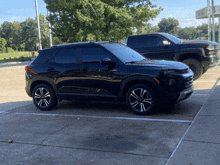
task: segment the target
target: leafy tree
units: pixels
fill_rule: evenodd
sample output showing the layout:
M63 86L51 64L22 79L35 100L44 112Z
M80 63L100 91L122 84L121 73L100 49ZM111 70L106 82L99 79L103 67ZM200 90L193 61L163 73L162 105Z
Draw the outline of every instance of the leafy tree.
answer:
M144 27L146 22L154 18L159 14L162 9L160 8L155 8L158 6L152 4L149 0L85 0L44 0L47 5L47 9L52 13L47 19L50 21L54 35L61 39L62 42L73 42L88 41L115 40L119 40L128 36L132 34L134 28L140 28Z
M199 37L199 36L202 31L203 30L201 30L197 27L198 28L192 27L184 27L186 28L181 28L178 33L178 37L182 39L191 39L193 40Z
M22 44L25 43L25 50L32 51L32 50L36 50L36 43L38 42L38 38L37 27L35 20L31 18L26 19L24 22L21 22L22 30L21 34L22 36L22 42L23 40Z
M7 43L7 42L4 38L0 38L0 51L3 51L4 50Z
M204 23L202 25L198 26L197 25L197 29L201 31L201 36L204 37L208 37L208 24Z
M15 49L17 50L20 46L21 43L22 45L22 35L21 37L22 27L20 26L20 22L16 21L17 22L13 22L11 28L12 44L11 46Z
M0 37L5 39L7 42L6 47L8 47L12 46L12 39L13 41L12 36L12 23L7 21L6 21L2 23L0 33Z
M153 26L152 24L148 23L147 23L145 27L139 28L138 28L136 33L139 34L151 33L158 32L159 31L159 27L157 26Z
M49 36L48 25L48 21L46 20L44 15L43 14L39 14L40 29L41 36L42 48L48 48L49 46L49 39L48 34Z
M21 43L23 44L20 44L19 48L24 51L25 45L25 43Z
M177 35L178 25L179 27L179 21L177 19L171 18L165 19L167 18L163 18L158 24L159 27L159 31L162 32L171 33L169 34Z

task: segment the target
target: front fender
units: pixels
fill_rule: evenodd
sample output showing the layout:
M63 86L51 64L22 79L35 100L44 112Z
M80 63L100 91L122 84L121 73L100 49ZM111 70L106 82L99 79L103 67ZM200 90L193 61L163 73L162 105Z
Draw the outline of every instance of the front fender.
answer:
M185 49L180 49L175 52L175 56L174 59L176 61L180 61L180 60L182 57L183 56L187 54L196 54L201 57L203 57L201 58L205 57L205 52L203 48L183 48Z
M158 91L162 90L161 89L161 88L158 82L152 77L148 75L133 75L128 77L123 80L122 81L119 93L119 97L122 98L123 98L124 95L126 91L129 86L130 85L140 83L146 83L150 84L151 87Z

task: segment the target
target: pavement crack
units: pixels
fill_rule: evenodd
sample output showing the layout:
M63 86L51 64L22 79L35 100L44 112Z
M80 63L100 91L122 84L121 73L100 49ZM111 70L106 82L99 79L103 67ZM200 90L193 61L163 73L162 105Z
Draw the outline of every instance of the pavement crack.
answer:
M12 114L10 113L15 113L17 109L27 106L31 104L33 104L33 102L30 103L25 105L22 105L15 108L5 111L6 112L9 114L9 113Z
M110 153L117 154L115 153L120 154L129 155L138 156L142 156L146 157L145 156L157 158L166 158L167 160L167 157L163 156L154 155L146 154L142 154L127 152L113 151L105 150L93 149L89 148L77 147L69 147L65 146L53 145L42 144L30 143L17 142L13 142L13 144L29 145L37 146L46 147L51 147L62 148L66 149L81 150L87 151L100 152ZM5 143L6 143L6 141L2 141ZM2 142L1 140L0 143Z
M71 124L70 122L61 128L55 131L50 133L48 136L41 141L41 144L43 144L48 138L62 130L74 124Z
M202 141L188 140L184 140L182 141L189 142L202 143L215 144L220 144L220 143L212 142Z

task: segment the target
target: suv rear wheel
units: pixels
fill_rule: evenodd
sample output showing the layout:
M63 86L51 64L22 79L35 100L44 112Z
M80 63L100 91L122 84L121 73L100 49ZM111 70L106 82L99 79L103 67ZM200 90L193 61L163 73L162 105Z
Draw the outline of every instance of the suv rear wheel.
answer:
M193 71L194 75L194 80L195 80L201 77L202 73L203 73L203 69L201 63L197 60L193 58L188 58L190 59L186 59L181 62L189 66L189 68Z
M58 102L54 92L51 87L45 84L41 84L37 85L34 89L32 93L33 101L37 108L41 110L50 110L57 105L57 101Z
M133 86L127 91L126 96L126 102L128 106L133 112L137 114L144 115L152 113L153 110L155 106L157 98L155 92L148 86L144 84L138 84Z

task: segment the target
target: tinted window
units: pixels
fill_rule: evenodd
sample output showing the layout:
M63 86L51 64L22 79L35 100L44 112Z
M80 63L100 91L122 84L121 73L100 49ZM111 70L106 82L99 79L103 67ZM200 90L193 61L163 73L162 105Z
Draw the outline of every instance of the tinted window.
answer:
M81 49L82 61L83 62L99 62L105 58L110 57L110 56L109 52L104 49L105 48L98 47L96 48L85 48Z
M38 56L34 61L33 63L45 63L49 61L50 61L50 59L54 58L54 56L57 51L57 50L52 49L50 50L43 50L39 51L39 55Z
M179 43L184 42L184 41L174 36L167 33L163 33L162 35L163 35L175 43Z
M136 36L134 37L130 37L129 40L129 46L131 46L133 48L142 48L142 47L147 45L148 42L149 44L150 39L149 41L148 37L144 36Z
M146 58L142 56L142 55L130 48L126 46L120 45L118 45L114 44L116 45L110 44L112 45L107 45L103 44L103 46L111 52L119 59L123 62L126 63L126 62L139 61L145 60Z
M76 62L77 50L75 49L62 49L56 54L55 58L55 62L58 63L74 63Z
M163 39L160 37L154 36L150 36L152 37L149 37L150 42L146 45L148 45L148 47L161 46Z
M142 35L144 36L138 36L132 37L128 40L130 40L129 42L129 46L133 48L138 48L149 47L160 46L163 40L162 38L155 36L146 36Z

